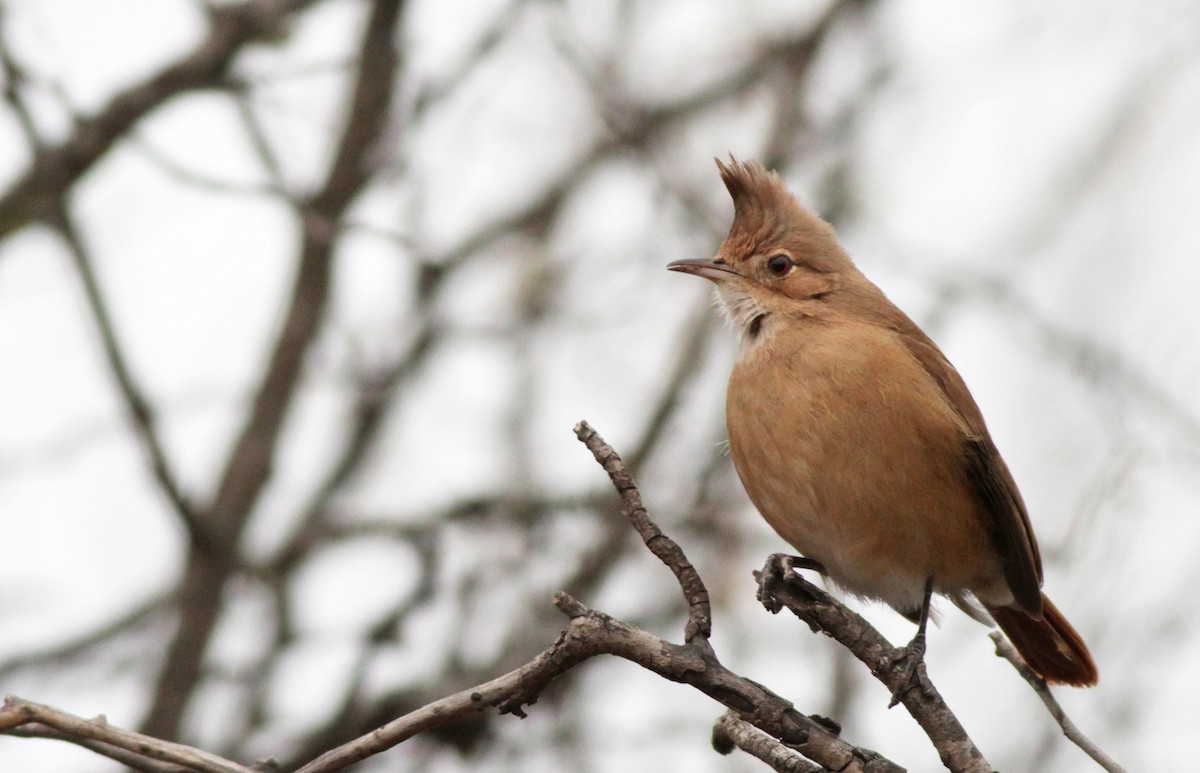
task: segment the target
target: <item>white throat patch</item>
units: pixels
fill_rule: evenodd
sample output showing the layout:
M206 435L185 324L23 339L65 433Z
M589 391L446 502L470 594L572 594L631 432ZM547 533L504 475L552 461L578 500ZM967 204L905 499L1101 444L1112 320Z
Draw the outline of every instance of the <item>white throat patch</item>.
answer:
M741 352L745 351L763 341L771 328L770 322L771 312L762 306L747 292L732 281L725 281L716 283L715 301L729 325L738 333Z

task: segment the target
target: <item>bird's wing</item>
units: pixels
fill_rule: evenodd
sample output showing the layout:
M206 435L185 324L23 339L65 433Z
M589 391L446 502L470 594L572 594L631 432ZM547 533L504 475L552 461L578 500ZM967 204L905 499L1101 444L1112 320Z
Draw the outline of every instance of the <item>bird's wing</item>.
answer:
M896 327L905 346L934 380L968 428L963 445L968 474L992 518L991 533L1001 556L1006 580L1018 606L1031 616L1040 617L1042 605L1041 598L1042 569L1040 555L1025 506L1012 475L991 438L981 412L959 374L935 344L910 320L904 317Z

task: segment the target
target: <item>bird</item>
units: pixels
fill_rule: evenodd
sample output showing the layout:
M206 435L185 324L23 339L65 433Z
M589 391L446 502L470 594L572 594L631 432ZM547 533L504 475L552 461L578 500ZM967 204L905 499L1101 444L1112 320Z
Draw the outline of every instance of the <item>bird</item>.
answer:
M932 595L945 596L971 617L1000 626L1028 666L1048 683L1081 686L1096 685L1099 672L1082 638L1044 593L1041 557L1024 501L965 382L937 345L857 268L830 225L799 201L776 173L755 162L715 160L735 210L729 232L713 258L674 260L666 268L712 281L717 303L740 340L726 395L728 446L738 477L753 504L771 527L834 585L855 596L883 602L919 626L906 651L922 669Z

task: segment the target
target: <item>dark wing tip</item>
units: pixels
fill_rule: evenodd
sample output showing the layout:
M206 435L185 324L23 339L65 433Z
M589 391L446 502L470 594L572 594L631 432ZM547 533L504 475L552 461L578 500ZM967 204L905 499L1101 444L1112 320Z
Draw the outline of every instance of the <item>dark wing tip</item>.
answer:
M965 445L969 474L983 503L992 516L992 529L996 547L1001 557L1006 582L1013 594L1016 606L1035 619L1041 619L1043 597L1041 591L1042 571L1039 553L1024 505L1003 461L989 437L974 436L966 438Z

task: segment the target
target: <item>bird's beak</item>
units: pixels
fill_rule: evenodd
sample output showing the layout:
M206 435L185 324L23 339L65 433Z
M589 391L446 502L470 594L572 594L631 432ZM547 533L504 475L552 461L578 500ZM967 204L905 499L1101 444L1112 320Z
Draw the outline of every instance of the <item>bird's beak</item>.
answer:
M679 260L671 262L667 266L668 270L699 276L717 282L725 281L733 277L739 276L737 272L725 262L714 259L696 259L694 260Z

